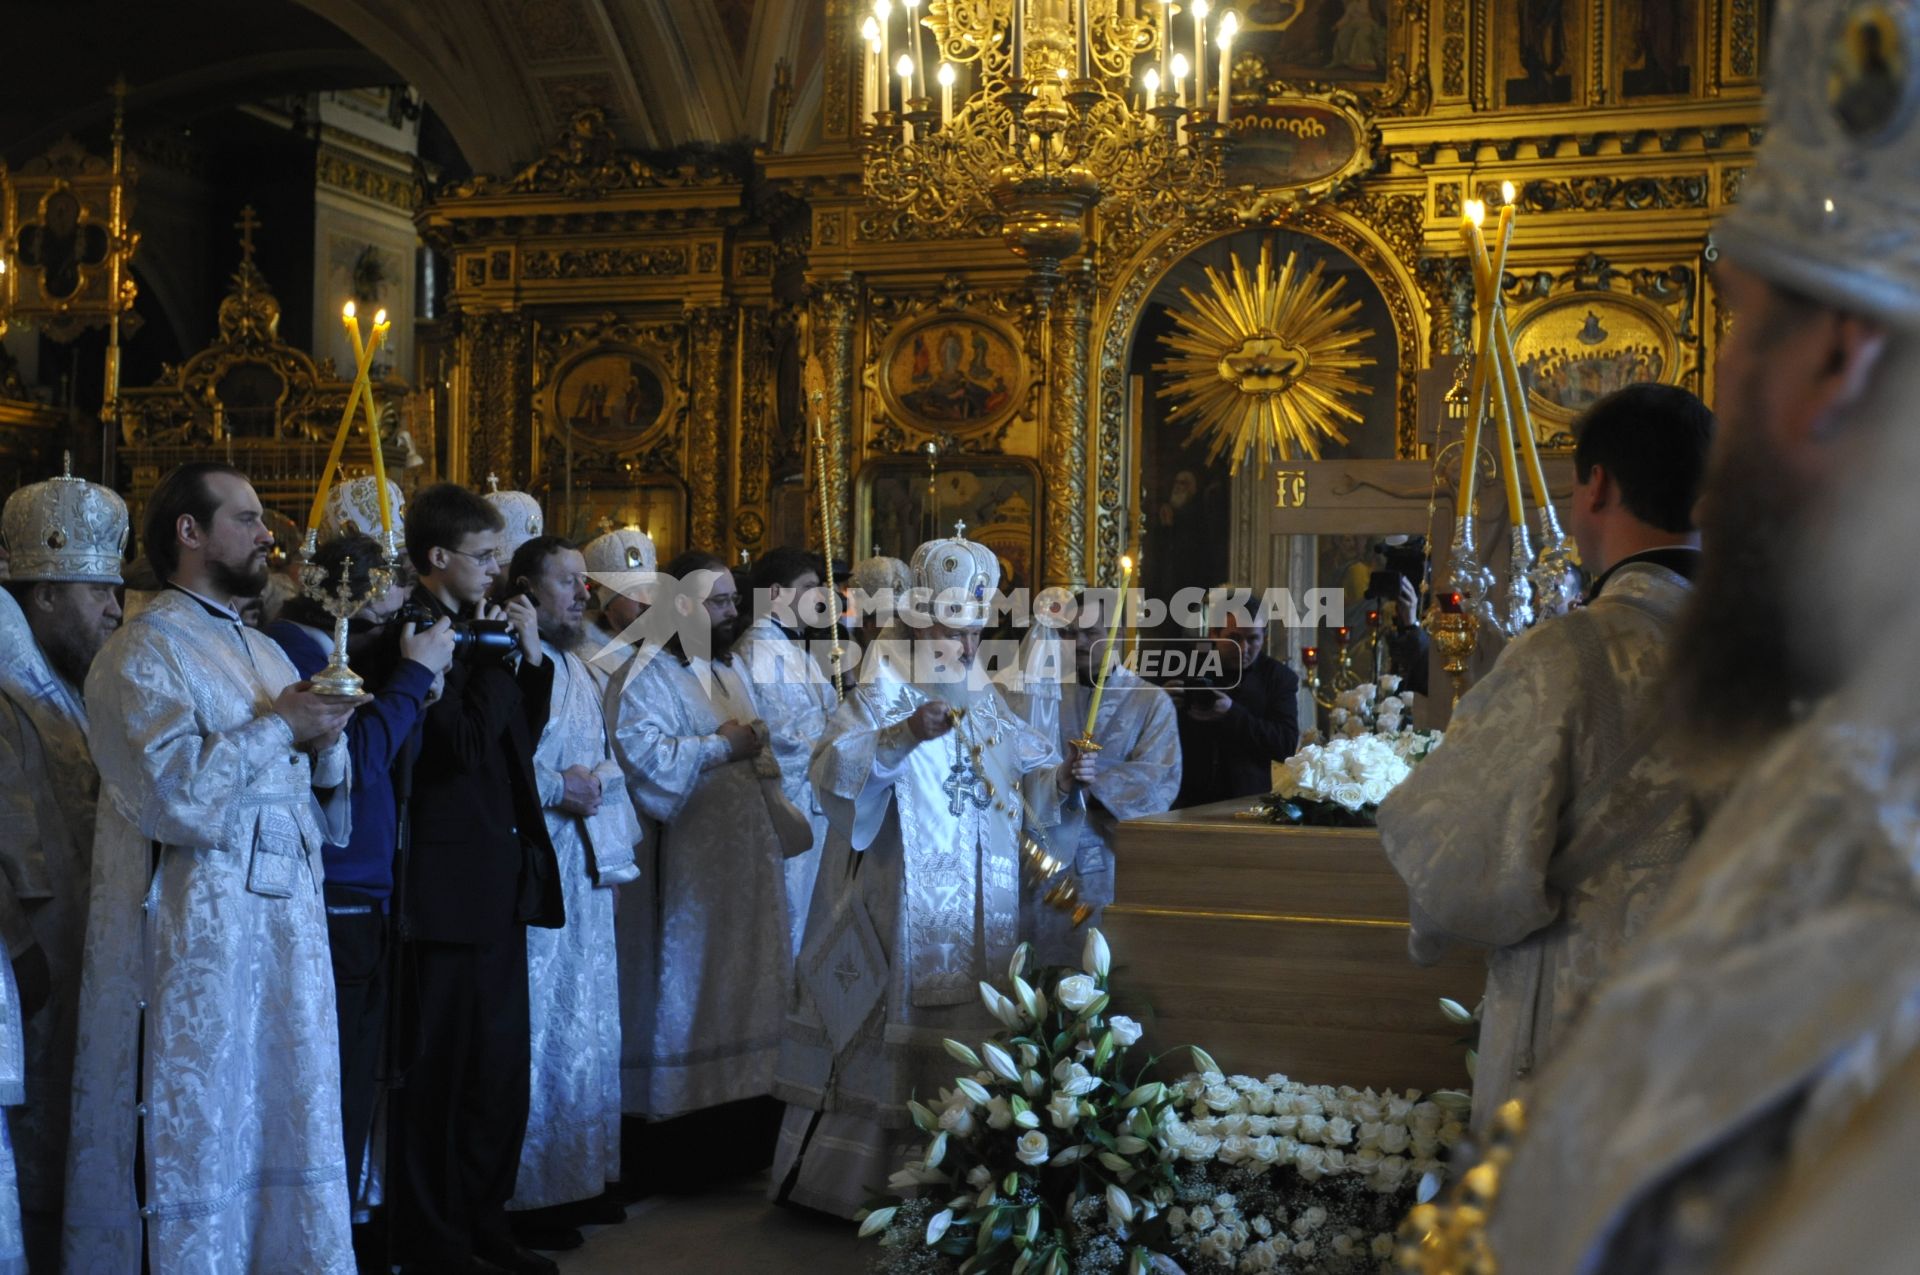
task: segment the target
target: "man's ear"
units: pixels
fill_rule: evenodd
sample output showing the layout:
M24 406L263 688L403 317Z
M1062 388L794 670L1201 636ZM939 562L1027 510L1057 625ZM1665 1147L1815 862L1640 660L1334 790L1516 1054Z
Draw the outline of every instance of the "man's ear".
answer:
M198 548L202 543L201 530L195 518L188 514L183 514L176 520L176 536L179 543L187 547Z
M51 614L56 608L56 591L54 585L48 582L40 582L35 585L31 592L29 600L34 608L44 613Z
M430 564L434 572L443 571L450 565L450 554L444 547L436 546L429 549L428 555Z
M1790 437L1787 443L1823 441L1833 434L1848 414L1847 410L1865 395L1887 346L1887 331L1880 323L1855 315L1827 310L1804 338L1819 342L1819 373L1802 396L1798 411L1788 414L1787 428L1798 437Z
M1597 514L1606 509L1613 500L1613 484L1610 472L1602 465L1596 463L1589 472L1588 487L1586 494L1587 512Z

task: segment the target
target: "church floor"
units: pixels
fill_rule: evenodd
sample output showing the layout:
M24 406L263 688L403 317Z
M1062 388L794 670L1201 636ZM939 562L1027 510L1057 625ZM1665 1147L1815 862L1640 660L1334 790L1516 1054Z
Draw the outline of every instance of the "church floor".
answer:
M587 1244L571 1253L553 1254L563 1275L766 1275L790 1272L808 1275L862 1275L875 1251L870 1241L858 1240L852 1223L772 1206L766 1200L767 1179L762 1175L721 1185L698 1195L653 1195L629 1206L627 1222L615 1227L586 1227Z

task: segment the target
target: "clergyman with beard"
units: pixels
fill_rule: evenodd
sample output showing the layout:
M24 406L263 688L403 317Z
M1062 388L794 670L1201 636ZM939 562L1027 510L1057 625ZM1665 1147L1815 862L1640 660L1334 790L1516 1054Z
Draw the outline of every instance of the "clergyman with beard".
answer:
M583 552L558 536L538 536L520 545L506 571L507 583L537 607L539 636L553 677L544 725L535 743L533 767L548 836L554 847L567 924L562 928L529 930L527 943L531 1068L529 1113L509 1215L522 1242L533 1248L572 1246L577 1224L624 1221L624 1205L603 1197L608 1185L620 1177L620 1066L621 1027L614 888L640 877L634 854L642 836L619 766L611 758L600 683L579 653L591 589Z
M0 828L0 932L21 998L26 1058L7 1059L15 1083L24 1060L26 1101L6 1113L19 1186L28 1267L57 1270L79 987L99 782L86 741L87 717L81 690L94 658L121 621L116 596L128 527L126 506L112 490L68 476L24 488L9 497L0 527L13 551L11 578L0 596Z
M1837 105L1821 40L1848 41L1861 21L1913 33L1920 3L1789 0L1776 13L1779 48L1814 50L1769 66L1769 126L1741 199L1716 225L1715 293L1734 319L1718 350L1719 422L1699 512L1704 564L1677 648L1684 717L1700 768L1735 781L1650 924L1537 1081L1487 1232L1501 1271L1737 1272L1752 1275L1911 1270L1920 1235L1910 1167L1920 1122L1920 683L1914 658L1920 618L1902 568L1920 549L1920 511L1911 488L1920 466L1920 167L1920 87L1911 53L1894 87L1902 109L1866 132Z
M1713 429L1712 413L1684 388L1649 384L1624 389L1591 406L1575 424L1575 479L1568 522L1584 563L1598 575L1583 608L1530 630L1514 641L1455 709L1444 742L1381 804L1378 823L1388 857L1409 887L1414 960L1431 964L1456 942L1487 950L1488 969L1473 1091L1474 1124L1478 1129L1555 1049L1593 989L1660 904L1701 823L1693 793L1671 752L1662 679L1699 557L1692 517Z
M308 565L333 585L344 573L365 603L349 620L348 657L373 696L354 716L345 731L352 773L351 829L344 845L324 847L324 893L339 1042L344 1143L351 1193L357 1204L367 1198L369 1140L376 1108L376 1083L389 1009L390 915L399 824L393 772L453 655L453 637L445 618L423 631L411 622L402 626L397 645L382 640L407 591L398 578L375 596L372 573L385 557L381 545L370 536L348 533L322 544ZM333 618L316 599L296 593L266 630L303 677L312 677L326 665L333 648Z
M243 473L220 463L188 463L164 477L149 497L144 528L145 551L165 588L106 642L87 677L88 736L101 784L81 992L63 1270L139 1270L143 1247L153 1269L353 1271L338 1075L339 1065L320 858L322 842L346 839L350 770L343 730L365 697L326 698L313 691L274 641L242 624L236 603L265 587L271 537L257 496Z

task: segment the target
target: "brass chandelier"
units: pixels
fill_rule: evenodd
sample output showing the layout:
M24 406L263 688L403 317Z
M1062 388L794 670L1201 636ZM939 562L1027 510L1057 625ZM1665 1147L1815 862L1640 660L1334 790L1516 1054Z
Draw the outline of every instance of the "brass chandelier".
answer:
M1043 293L1057 280L1060 262L1081 250L1087 214L1104 204L1125 202L1134 215L1165 224L1218 205L1225 192L1222 169L1230 115L1228 72L1237 19L1227 11L1210 25L1206 0L949 0L875 0L859 20L865 47L865 185L871 201L937 232L961 232L995 216L1010 249L1028 261ZM1209 62L1215 66L1216 103L1208 104Z

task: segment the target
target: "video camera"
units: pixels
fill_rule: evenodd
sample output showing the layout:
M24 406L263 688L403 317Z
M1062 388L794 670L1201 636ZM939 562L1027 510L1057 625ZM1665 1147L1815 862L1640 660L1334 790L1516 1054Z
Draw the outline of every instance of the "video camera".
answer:
M496 660L506 659L517 647L517 641L508 622L504 620L456 619L451 624L455 659ZM413 623L421 631L430 627L442 617L433 608L415 599L409 599L395 616L395 624Z
M1412 580L1417 594L1424 583L1426 564L1426 544L1424 536L1410 536L1397 544L1381 541L1372 545L1372 553L1384 566L1371 572L1365 598L1390 602L1400 600L1402 581Z

